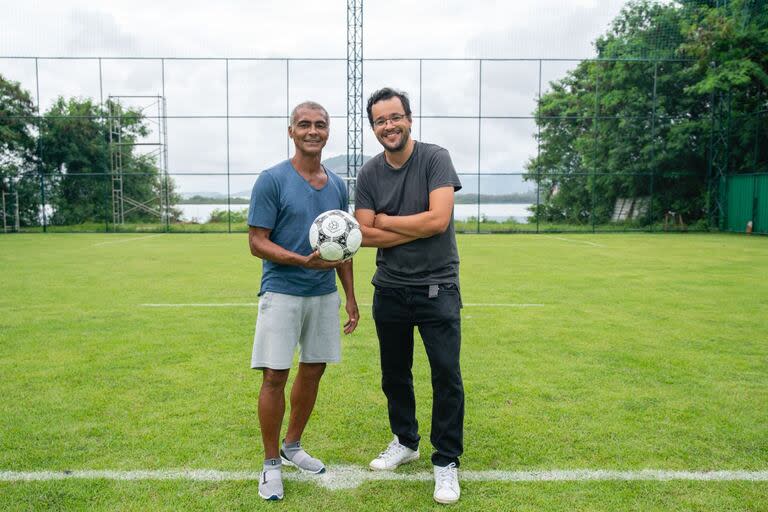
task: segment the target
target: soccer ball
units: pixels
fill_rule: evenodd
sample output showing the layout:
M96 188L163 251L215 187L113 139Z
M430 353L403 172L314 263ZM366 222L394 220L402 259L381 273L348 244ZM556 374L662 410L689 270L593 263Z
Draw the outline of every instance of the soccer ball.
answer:
M313 250L318 250L322 259L329 261L349 260L357 252L361 245L362 237L359 224L351 214L341 210L330 210L320 214L311 224L309 232L309 241Z

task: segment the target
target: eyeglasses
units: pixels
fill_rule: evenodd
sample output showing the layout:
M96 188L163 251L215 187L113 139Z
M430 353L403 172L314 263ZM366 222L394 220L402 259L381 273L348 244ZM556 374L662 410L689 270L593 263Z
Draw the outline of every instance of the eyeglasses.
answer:
M373 123L375 127L379 128L385 126L389 120L394 124L395 124L403 120L403 119L407 117L403 114L394 114L387 118L380 118L376 119Z

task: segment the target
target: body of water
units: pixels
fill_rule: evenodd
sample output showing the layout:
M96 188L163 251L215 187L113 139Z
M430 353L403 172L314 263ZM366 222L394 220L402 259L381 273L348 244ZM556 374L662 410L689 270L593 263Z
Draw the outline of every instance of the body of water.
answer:
M454 208L454 215L456 220L466 220L471 217L484 216L487 220L502 221L512 218L519 222L526 222L531 213L528 209L531 205L527 204L503 203L488 203L479 205L475 204L456 204ZM204 223L208 221L212 212L217 209L226 210L227 204L181 204L173 207L182 210L182 221ZM231 205L231 211L244 211L248 209L248 205Z
M454 218L457 220L466 220L470 217L478 218L478 211L481 219L484 215L487 220L498 221L504 221L510 218L514 219L518 222L525 223L532 214L528 209L532 204L504 203L484 203L479 205L475 204L456 204L454 207Z

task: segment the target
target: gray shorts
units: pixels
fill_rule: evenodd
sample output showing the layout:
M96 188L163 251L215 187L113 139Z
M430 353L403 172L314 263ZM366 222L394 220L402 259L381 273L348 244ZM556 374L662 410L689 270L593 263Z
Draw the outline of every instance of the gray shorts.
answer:
M292 367L293 358L297 343L300 347L299 361L306 363L324 363L340 361L340 328L339 311L341 300L337 291L325 295L309 297L296 296L266 291L261 297L259 302L251 364L252 369L261 369L266 368L280 370Z

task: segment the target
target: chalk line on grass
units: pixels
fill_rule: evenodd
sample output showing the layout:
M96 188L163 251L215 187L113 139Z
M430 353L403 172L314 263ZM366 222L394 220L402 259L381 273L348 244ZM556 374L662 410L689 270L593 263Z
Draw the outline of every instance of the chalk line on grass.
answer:
M258 306L258 302L254 302L252 303L153 303L149 303L141 304L142 307L161 308L183 308L188 307L192 308L197 307L254 307Z
M522 308L533 307L544 307L546 304L530 303L463 303L463 307L518 307Z
M558 240L563 241L575 243L583 243L591 246L603 248L607 246L593 242L585 240L572 239L561 237L549 235L544 235L545 238L549 238Z
M123 243L133 241L148 239L162 236L165 234L160 234L150 235L134 238L114 240L93 244L93 246L101 246L111 244Z
M253 303L147 303L141 304L142 307L159 308L183 308L187 307L191 308L200 307L198 308L213 307L254 307L259 306L257 302ZM516 308L539 307L544 307L546 304L526 303L464 303L463 306L468 307L511 307ZM358 305L368 307L372 305L371 303L358 303Z
M460 480L465 481L488 482L553 482L616 481L689 481L718 482L727 481L768 482L768 471L726 470L698 471L645 469L641 470L608 470L602 469L556 470L512 471L491 470L487 471L465 470L460 471ZM100 480L135 481L146 480L219 481L256 481L259 477L259 471L223 471L208 469L180 470L84 470L62 471L0 471L0 482L29 482L71 480ZM290 481L311 482L330 490L351 489L369 481L430 481L434 478L431 472L404 473L392 472L376 472L357 466L338 465L329 467L324 475L314 475L288 470L283 473L284 479Z

